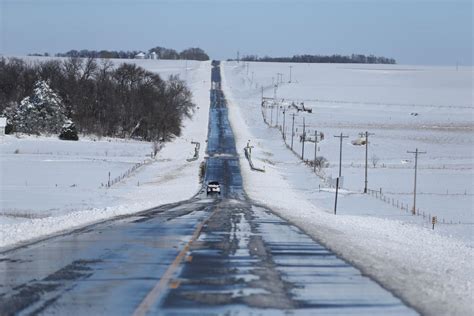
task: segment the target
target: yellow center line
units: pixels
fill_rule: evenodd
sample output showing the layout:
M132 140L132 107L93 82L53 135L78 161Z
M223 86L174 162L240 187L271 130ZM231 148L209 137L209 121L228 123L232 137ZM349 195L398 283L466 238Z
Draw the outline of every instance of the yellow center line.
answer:
M145 315L149 310L157 301L161 296L164 290L166 290L171 279L174 273L190 248L190 246L199 236L203 227L207 223L214 213L219 209L217 205L214 210L209 217L202 222L198 224L192 236L191 240L187 242L183 249L182 249L174 260L171 264L167 269L160 280L147 295L139 305L136 309L133 314L135 316L141 316Z

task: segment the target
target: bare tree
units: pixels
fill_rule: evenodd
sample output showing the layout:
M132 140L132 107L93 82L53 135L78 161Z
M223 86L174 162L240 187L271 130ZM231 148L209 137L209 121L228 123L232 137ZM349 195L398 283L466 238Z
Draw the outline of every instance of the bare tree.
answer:
M375 168L380 160L380 158L374 154L371 157L371 161L374 168Z
M156 157L157 153L163 148L163 143L159 141L153 141L152 145L153 153L153 157Z

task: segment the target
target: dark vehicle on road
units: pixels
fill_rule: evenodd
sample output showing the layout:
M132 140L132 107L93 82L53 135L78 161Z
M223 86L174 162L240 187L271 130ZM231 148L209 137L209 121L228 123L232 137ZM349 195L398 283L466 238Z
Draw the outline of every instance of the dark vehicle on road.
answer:
M221 191L220 185L219 182L215 181L209 181L207 187L207 195L211 194L216 193L220 195Z

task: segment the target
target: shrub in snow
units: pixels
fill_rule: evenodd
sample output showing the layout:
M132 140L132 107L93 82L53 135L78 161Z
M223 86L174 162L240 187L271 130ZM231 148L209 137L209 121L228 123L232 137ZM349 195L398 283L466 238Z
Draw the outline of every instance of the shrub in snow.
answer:
M380 158L374 154L373 154L371 158L371 162L372 162L374 168L375 168L380 160Z
M319 170L321 170L323 168L327 168L329 165L329 163L325 157L320 156L318 157L317 157L315 161L313 160L309 160L308 163L311 167L317 166L315 167Z
M5 134L12 134L13 132L13 125L9 123L7 123L5 127Z
M164 146L162 142L156 141L155 140L152 144L152 151L153 149L152 156L155 157L156 157L157 154L163 147Z
M74 124L71 120L68 120L63 126L59 135L59 138L62 140L72 140L76 141L79 139L78 136L77 130Z
M59 133L64 124L68 121L65 108L61 98L52 90L46 82L41 80L36 83L33 94L23 99L18 105L9 107L5 109L4 113L13 128L13 131L31 134L50 133Z

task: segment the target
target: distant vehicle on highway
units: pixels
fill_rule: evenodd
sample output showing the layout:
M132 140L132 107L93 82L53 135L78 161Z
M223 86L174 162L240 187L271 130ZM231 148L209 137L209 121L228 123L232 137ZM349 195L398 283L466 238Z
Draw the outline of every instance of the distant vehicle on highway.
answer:
M216 193L220 195L221 191L220 185L219 182L215 181L209 181L207 187L207 195L211 194Z

